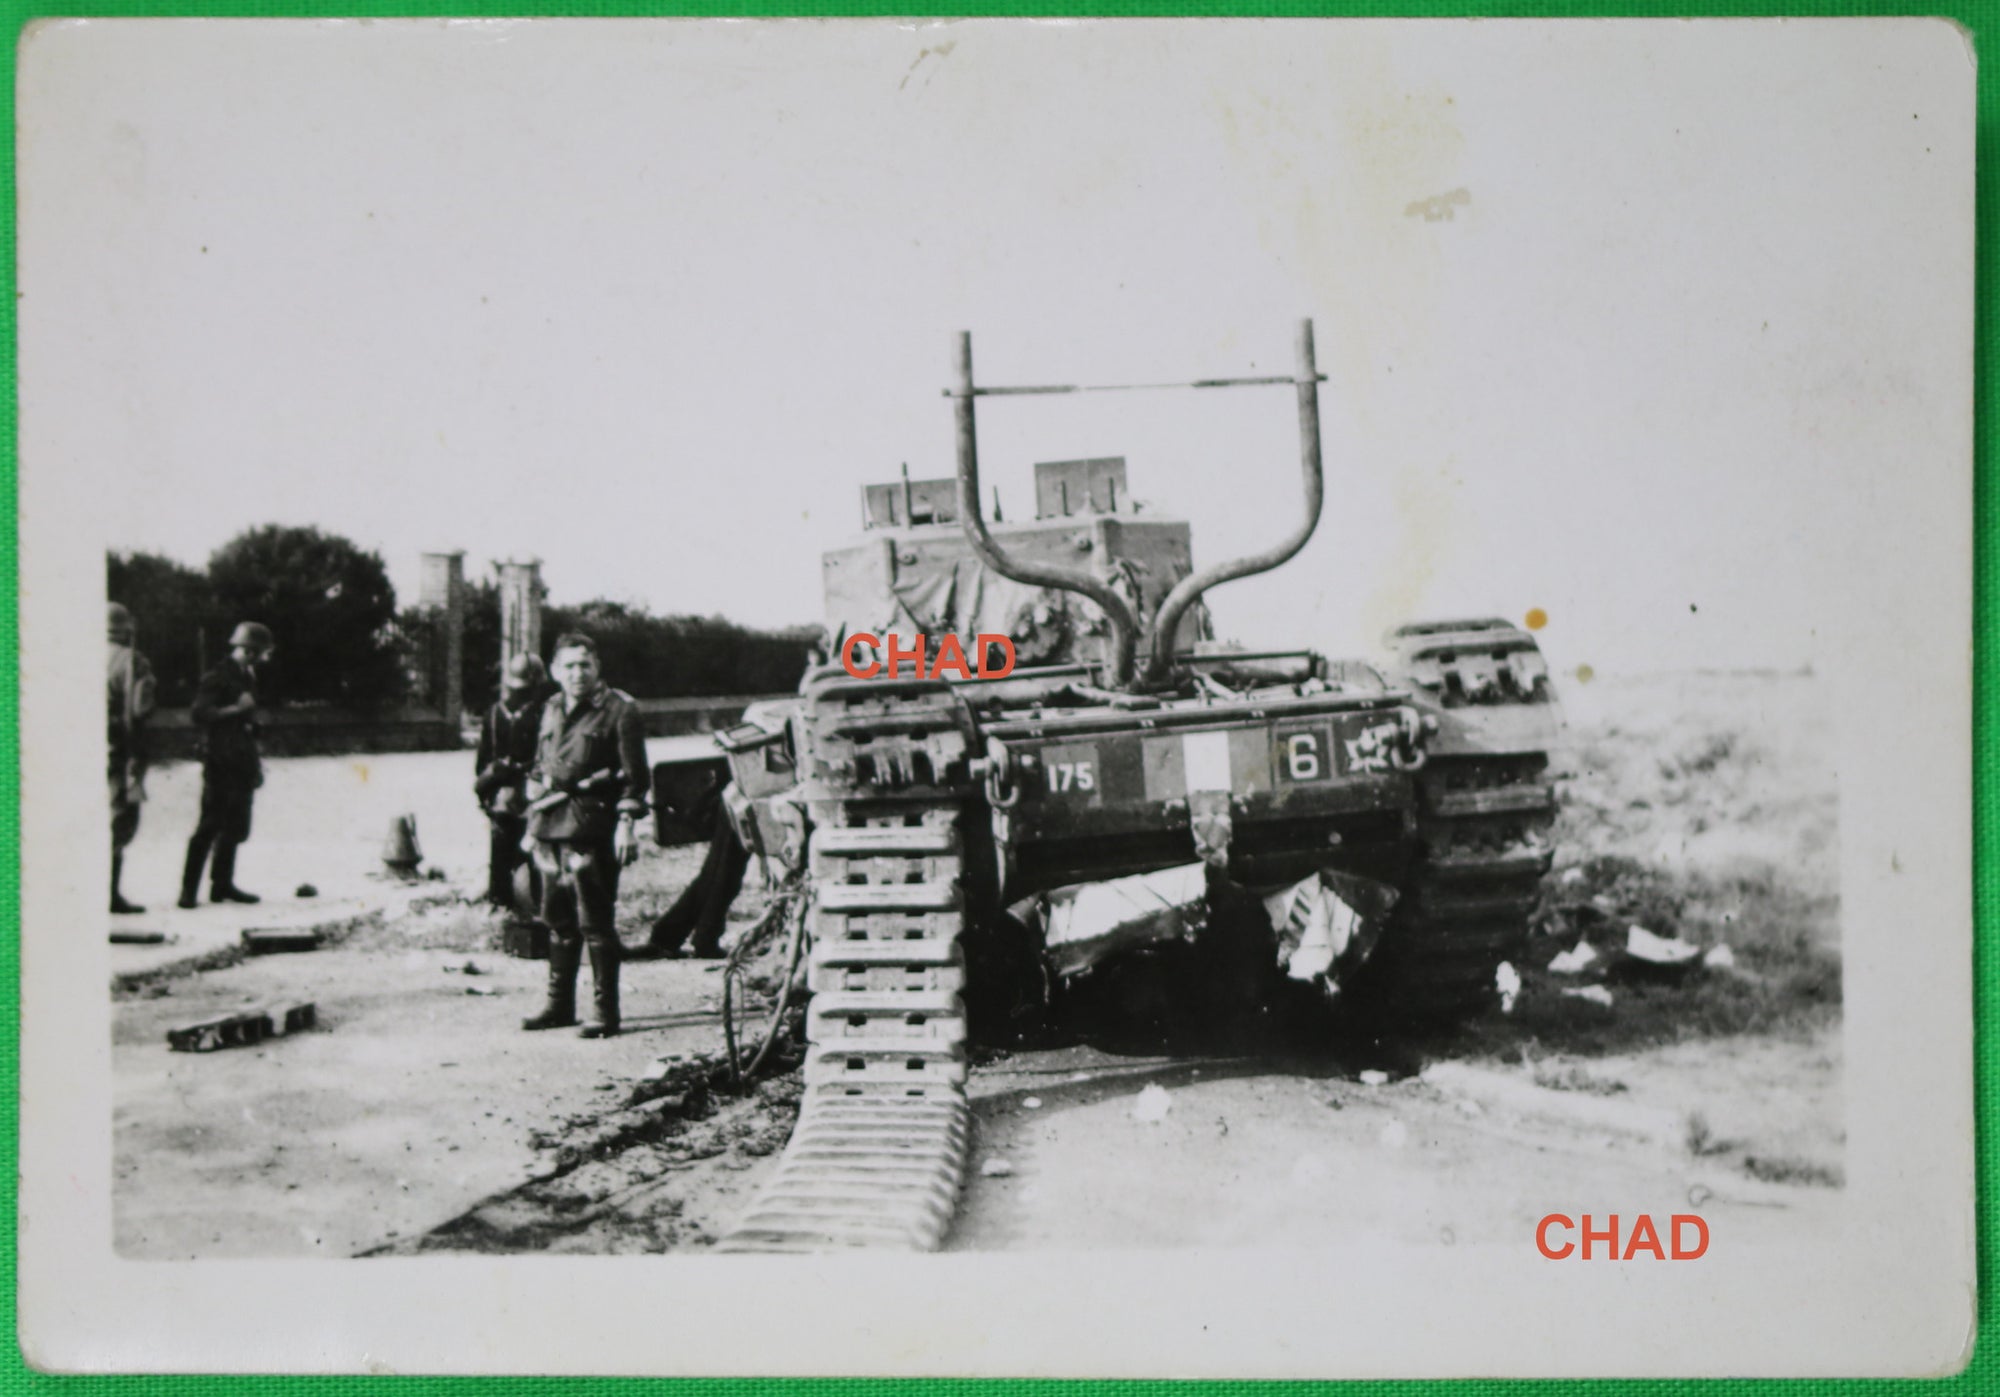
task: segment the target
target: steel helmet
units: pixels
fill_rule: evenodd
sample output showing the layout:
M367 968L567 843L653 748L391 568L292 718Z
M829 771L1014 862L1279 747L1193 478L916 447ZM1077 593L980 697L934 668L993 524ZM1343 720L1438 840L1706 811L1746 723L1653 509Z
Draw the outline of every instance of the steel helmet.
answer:
M538 688L547 682L547 672L543 663L536 655L524 653L509 661L503 670L502 685L507 691L516 692Z
M229 640L230 647L243 646L258 654L267 654L275 647L271 631L263 624L252 621L239 624L232 633Z
M136 626L130 611L121 604L113 602L108 604L107 619L107 632L110 643L121 645L132 645L136 634Z

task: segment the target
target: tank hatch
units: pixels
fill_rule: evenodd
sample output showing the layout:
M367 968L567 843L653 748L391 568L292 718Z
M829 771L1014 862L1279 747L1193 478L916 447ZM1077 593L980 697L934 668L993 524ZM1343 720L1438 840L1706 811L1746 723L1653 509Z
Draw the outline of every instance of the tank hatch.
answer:
M957 483L955 478L911 480L907 478L893 482L863 486L864 528L870 530L932 524L952 524L958 520Z
M1043 519L1065 517L1083 513L1117 514L1120 500L1126 497L1126 462L1122 456L1036 463L1035 472L1037 518Z

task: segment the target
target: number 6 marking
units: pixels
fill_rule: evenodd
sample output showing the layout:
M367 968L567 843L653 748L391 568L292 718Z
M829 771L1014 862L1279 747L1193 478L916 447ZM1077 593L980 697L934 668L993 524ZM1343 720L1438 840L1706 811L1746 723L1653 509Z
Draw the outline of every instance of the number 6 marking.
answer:
M1298 733L1287 738L1287 763L1289 776L1295 780L1310 780L1320 776L1321 766L1315 733Z

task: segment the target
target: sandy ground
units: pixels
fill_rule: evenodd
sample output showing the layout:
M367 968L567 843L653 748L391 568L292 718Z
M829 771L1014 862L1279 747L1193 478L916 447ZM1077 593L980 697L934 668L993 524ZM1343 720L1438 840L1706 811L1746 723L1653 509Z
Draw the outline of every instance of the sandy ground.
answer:
M1591 1065L1596 1078L1625 1088L1612 1096L1537 1087L1526 1069L1446 1063L1425 1074L1366 1086L1351 1063L1224 1062L1119 1066L1085 1052L1062 1062L1007 1063L980 1074L976 1161L949 1244L952 1250L1324 1245L1373 1239L1420 1245L1526 1244L1544 1214L1700 1212L1731 1246L1838 1226L1840 1191L1819 1184L1764 1182L1742 1168L1744 1153L1834 1162L1840 1158L1837 1035L1811 1041L1742 1043L1723 1065L1710 1045ZM1686 1124L1700 1111L1716 1132L1697 1154L1688 1144ZM1774 1115L1757 1082L1797 1083ZM1144 1120L1141 1091L1164 1090L1165 1117Z
M678 1054L683 1065L719 1047L716 973L699 962L628 967L628 1036L605 1044L515 1028L536 1005L540 966L493 952L494 921L453 899L362 924L334 948L182 976L120 997L114 1049L118 1247L129 1256L349 1255L379 1250L642 1251L704 1246L753 1193L788 1132L797 1080L768 1082L751 1094L645 1103L648 1064ZM1690 1012L1684 1033L1573 1032L1640 1010L1672 1026L1675 991L1580 1006L1549 976L1532 972L1515 1015L1456 1041L1333 1046L1309 1059L1127 1059L1080 1047L992 1056L974 1068L975 1163L949 1247L968 1250L1334 1242L1378 1235L1437 1245L1523 1242L1543 1212L1700 1210L1733 1245L1838 1225L1844 1135L1837 1007L1718 1037ZM1835 948L1835 795L1809 679L1775 676L1593 682L1571 706L1561 870L1610 856L1717 881L1686 903L1685 934L1722 945L1734 934L1725 900L1785 876L1811 914L1781 934ZM426 854L453 877L432 896L474 886L484 849L476 811L462 794L462 755L371 759L367 780L336 759L275 762L243 866L250 885L281 888L296 875L364 901L384 895L369 875L390 815L416 812ZM320 1005L320 1029L255 1048L192 1056L166 1052L165 1029L212 1013L302 998ZM635 871L622 912L628 941L693 871L693 851L653 852ZM182 771L158 783L134 896L179 856L170 810ZM760 897L746 893L736 927L755 915ZM1135 1116L1165 1092L1163 1118ZM313 834L337 808L337 836Z
M431 1227L550 1167L534 1136L569 1114L604 1110L660 1055L709 1049L718 1035L715 962L660 962L627 967L628 1033L613 1041L587 1042L568 1032L521 1034L518 1021L539 1008L544 967L493 953L415 949L366 932L335 948L306 955L272 955L174 982L166 996L121 1003L114 1032L115 1234L120 1254L139 1257L347 1255ZM319 1028L254 1047L198 1054L168 1052L164 1034L177 1024L300 999L318 1004Z

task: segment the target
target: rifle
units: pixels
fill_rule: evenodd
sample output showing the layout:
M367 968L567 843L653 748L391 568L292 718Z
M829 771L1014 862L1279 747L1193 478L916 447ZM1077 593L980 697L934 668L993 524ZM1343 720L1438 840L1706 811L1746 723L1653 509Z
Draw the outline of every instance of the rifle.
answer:
M524 814L532 815L550 809L574 797L594 795L594 789L609 783L615 785L619 774L613 769L605 769L564 786L552 789L529 804Z

